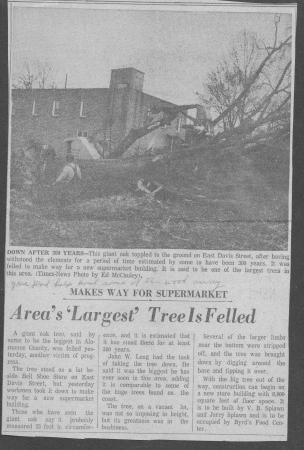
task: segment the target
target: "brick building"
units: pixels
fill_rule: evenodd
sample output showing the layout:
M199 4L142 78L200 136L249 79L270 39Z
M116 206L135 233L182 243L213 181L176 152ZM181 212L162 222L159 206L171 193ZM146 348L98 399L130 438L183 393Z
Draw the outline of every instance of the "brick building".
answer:
M111 70L111 79L109 88L75 89L13 89L12 94L12 106L11 135L12 149L16 150L26 144L30 138L36 138L44 144L49 144L53 146L59 156L64 156L66 151L65 139L72 136L80 136L87 137L90 141L97 134L102 145L108 145L110 154L129 132L133 128L139 128L147 124L153 106L161 104L171 104L160 99L147 94L143 93L144 73L132 68ZM167 145L169 140L178 137L183 139L185 133L181 125L186 122L186 118L181 114L171 125L142 138L136 144L136 148L147 148L153 140L154 147Z

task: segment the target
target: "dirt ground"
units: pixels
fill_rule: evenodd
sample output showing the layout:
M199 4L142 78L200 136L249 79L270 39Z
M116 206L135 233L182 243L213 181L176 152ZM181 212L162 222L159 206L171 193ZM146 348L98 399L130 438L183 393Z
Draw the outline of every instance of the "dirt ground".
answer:
M11 245L34 246L106 248L154 248L244 250L286 250L288 243L288 178L289 166L288 143L274 143L270 146L241 152L228 149L211 152L197 151L187 155L177 152L169 158L161 159L154 163L149 157L127 158L118 160L88 161L80 162L83 178L81 193L75 205L62 212L57 207L56 190L43 185L35 186L33 199L28 200L20 190L11 189L10 239ZM139 178L157 181L174 193L176 198L169 201L158 201L136 191ZM54 179L64 162L57 161L54 174Z

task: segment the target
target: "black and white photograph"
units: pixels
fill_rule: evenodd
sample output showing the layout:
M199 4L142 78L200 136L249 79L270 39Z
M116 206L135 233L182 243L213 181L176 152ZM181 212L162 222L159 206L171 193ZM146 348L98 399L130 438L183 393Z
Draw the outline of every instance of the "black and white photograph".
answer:
M45 5L14 6L10 19L10 140L9 245L16 246L98 248L120 248L282 251L289 249L291 185L291 137L293 94L294 34L292 15L266 8L262 11L202 8L197 10L86 5Z

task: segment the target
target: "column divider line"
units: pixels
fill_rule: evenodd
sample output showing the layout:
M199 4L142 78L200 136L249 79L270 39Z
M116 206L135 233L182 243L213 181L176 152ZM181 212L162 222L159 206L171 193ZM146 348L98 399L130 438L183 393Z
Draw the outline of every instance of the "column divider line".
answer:
M194 360L195 338L195 332L193 335L193 372L192 389L192 433L193 431L194 413L194 371L195 369L194 364Z

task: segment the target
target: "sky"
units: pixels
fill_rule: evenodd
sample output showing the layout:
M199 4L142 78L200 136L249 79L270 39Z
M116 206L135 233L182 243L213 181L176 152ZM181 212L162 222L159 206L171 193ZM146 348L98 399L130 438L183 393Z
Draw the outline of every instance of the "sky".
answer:
M56 72L57 88L64 88L66 73L68 77L68 88L109 87L110 70L124 67L133 67L145 73L144 92L178 104L192 103L197 101L196 92L203 92L203 85L209 71L216 66L217 62L228 49L233 39L244 29L257 33L258 37L268 42L272 40L274 14L262 13L238 13L208 12L119 10L28 7L14 6L11 52L13 72L17 70L23 60L49 61ZM282 37L286 35L286 27L290 25L291 16L285 13L280 20Z

